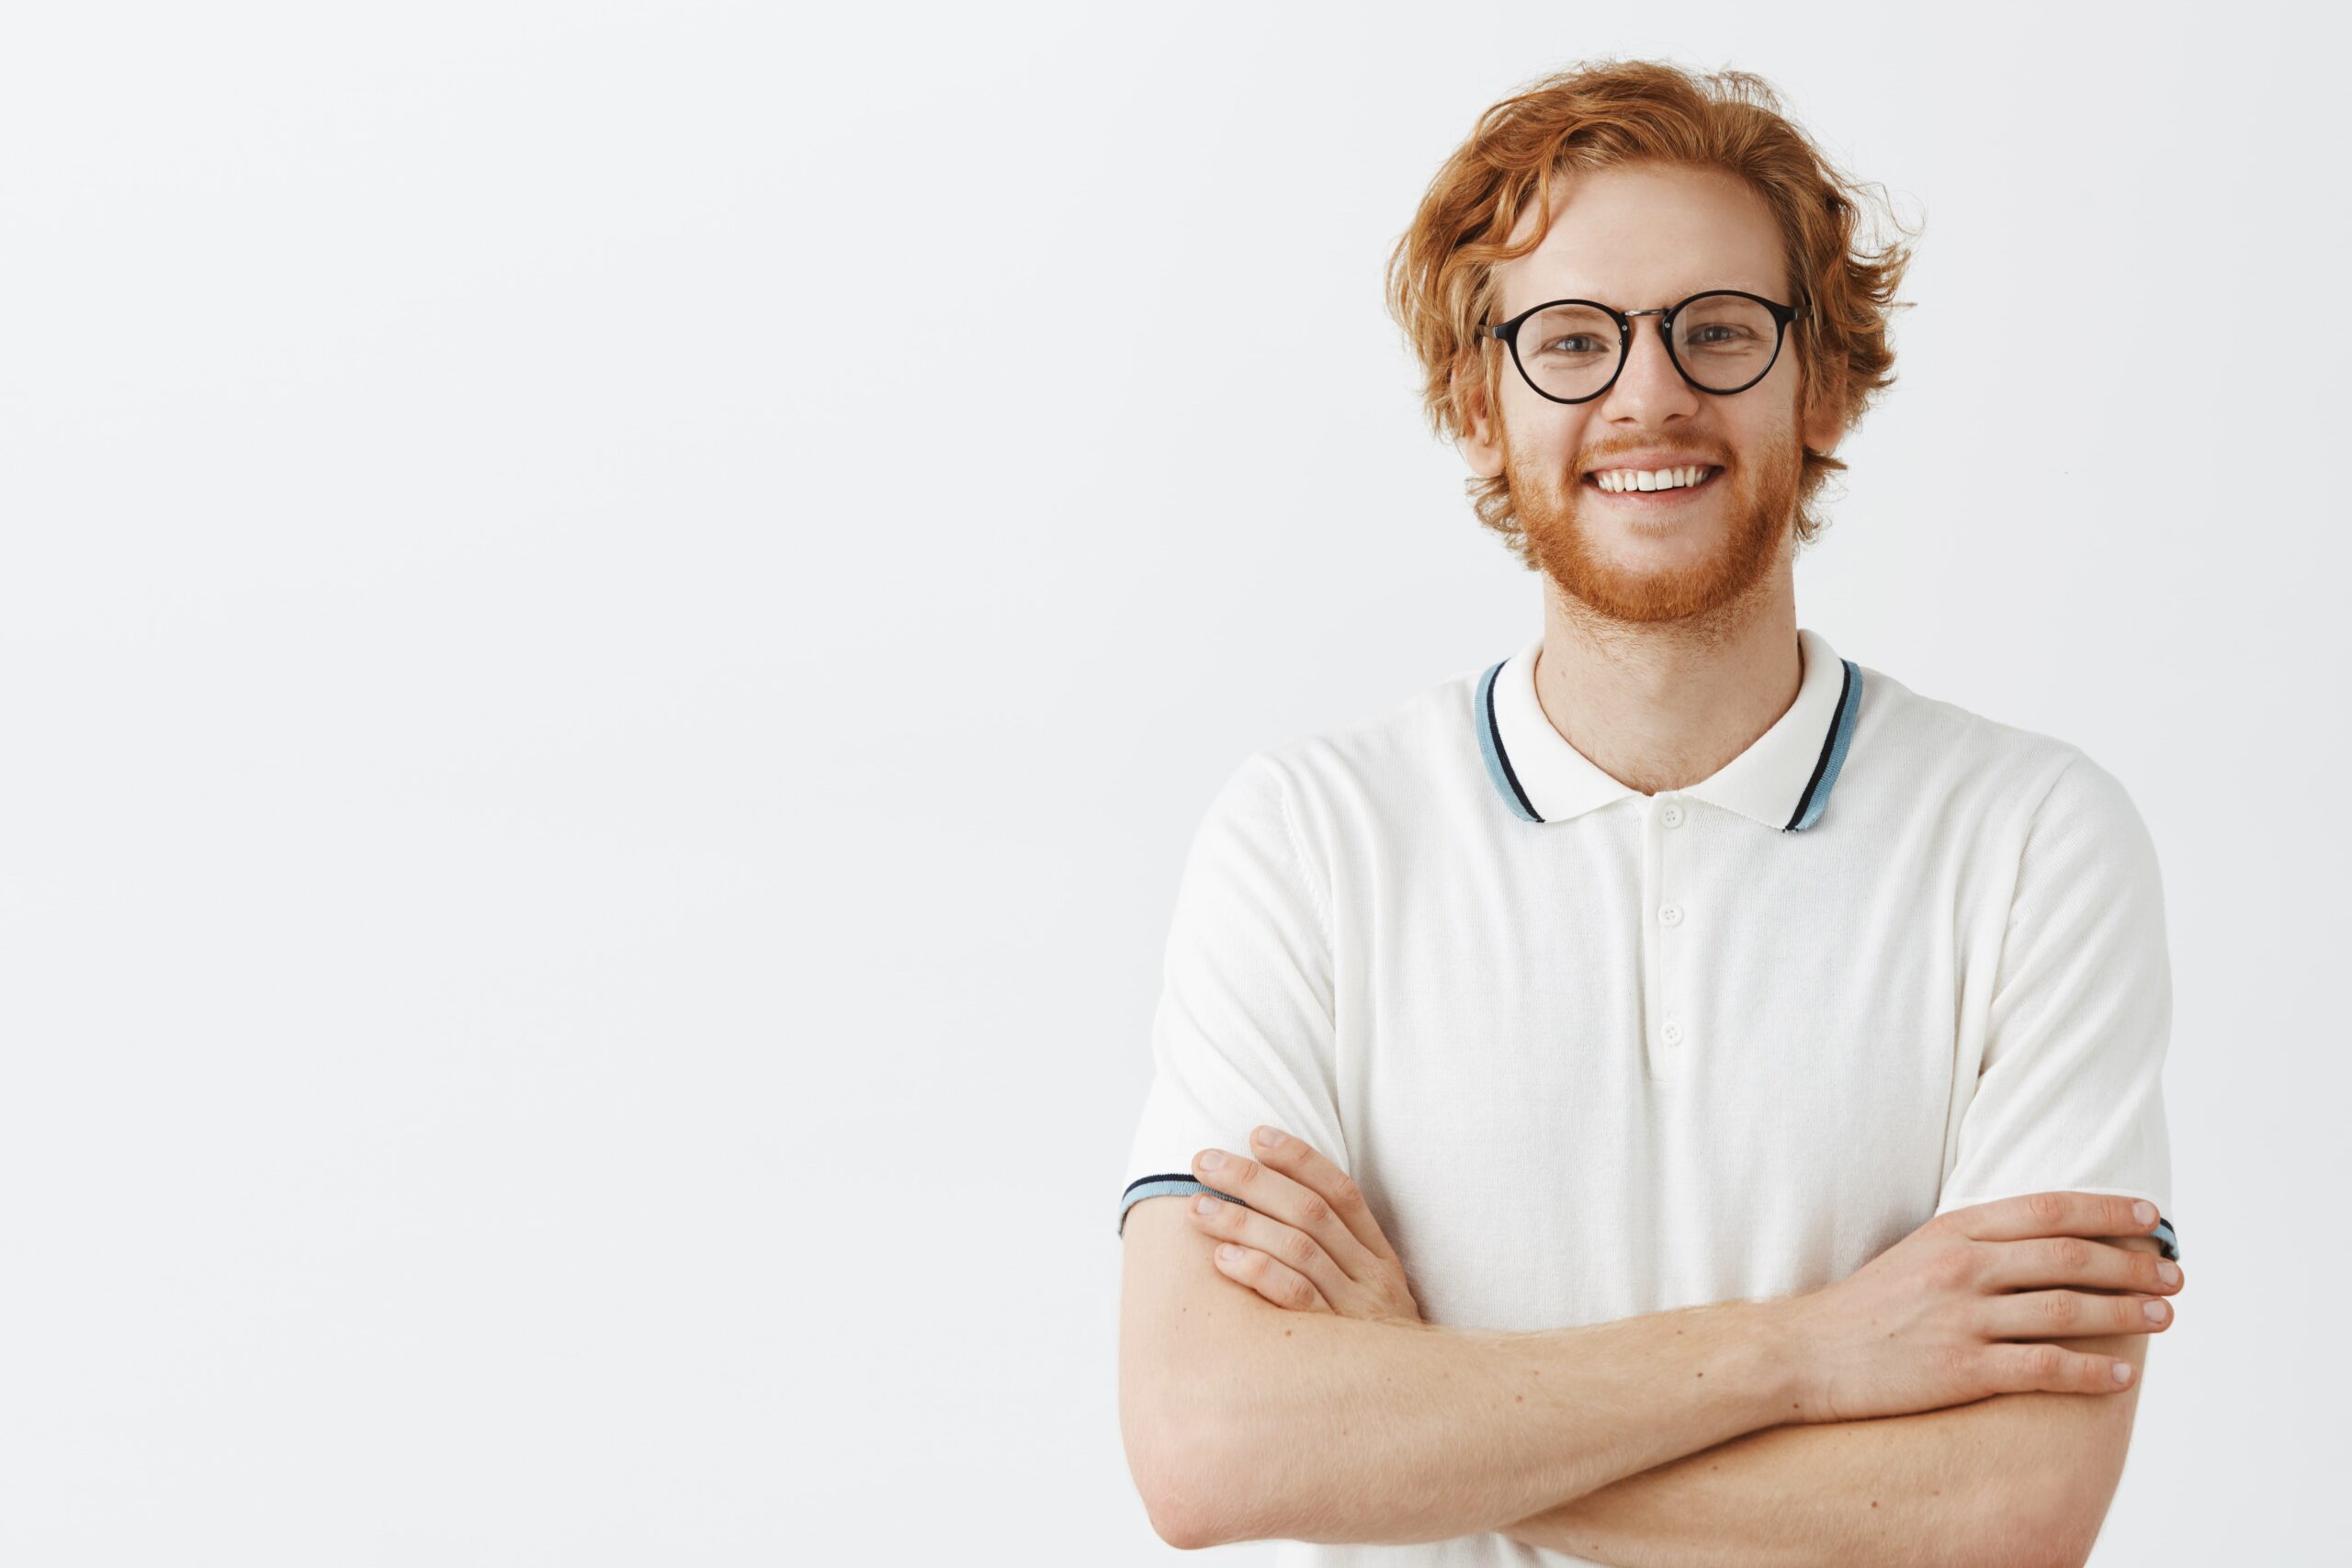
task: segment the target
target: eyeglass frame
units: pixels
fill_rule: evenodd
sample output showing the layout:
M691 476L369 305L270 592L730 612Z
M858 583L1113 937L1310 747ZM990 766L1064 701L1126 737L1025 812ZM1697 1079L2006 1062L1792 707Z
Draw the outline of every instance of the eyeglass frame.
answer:
M1711 395L1730 396L1746 391L1763 380L1776 365L1790 324L1799 314L1798 309L1742 290L1725 288L1702 291L1668 307L1624 312L1594 299L1553 299L1532 306L1506 321L1487 327L1484 333L1507 344L1514 365L1531 390L1557 404L1581 404L1607 394L1630 361L1633 318L1660 316L1659 335L1672 366L1690 387ZM1720 389L1701 386L1680 362L1673 348L1673 326L1676 314L1697 300L1727 295L1747 299L1765 307L1777 323L1773 354L1759 375L1736 389ZM1620 332L1620 362L1607 381L1596 391L1580 398L1560 398L1544 390L1525 368L1516 338L1522 324L1543 310L1567 304L1593 306L1615 321Z

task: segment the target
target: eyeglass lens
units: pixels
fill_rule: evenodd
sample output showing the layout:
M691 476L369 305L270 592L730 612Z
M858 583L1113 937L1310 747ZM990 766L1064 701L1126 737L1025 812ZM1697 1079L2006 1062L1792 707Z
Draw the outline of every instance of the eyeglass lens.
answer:
M1674 319L1672 352L1685 373L1700 386L1723 392L1739 389L1758 379L1771 363L1780 335L1774 315L1758 301L1731 295L1699 298L1683 306ZM1585 304L1562 304L1543 310L1522 321L1516 337L1519 362L1533 386L1555 399L1581 399L1598 392L1618 370L1622 352L1619 324L1602 310Z

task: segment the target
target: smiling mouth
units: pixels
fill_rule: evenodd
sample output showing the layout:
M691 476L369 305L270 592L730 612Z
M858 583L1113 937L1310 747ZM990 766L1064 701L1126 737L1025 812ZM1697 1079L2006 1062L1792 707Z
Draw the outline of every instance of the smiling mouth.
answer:
M1600 485L1597 473L1587 473L1580 481L1585 488L1612 503L1630 504L1638 507L1670 507L1680 502L1709 493L1725 470L1719 467L1711 470L1699 484L1673 487L1666 490L1617 491L1605 490Z

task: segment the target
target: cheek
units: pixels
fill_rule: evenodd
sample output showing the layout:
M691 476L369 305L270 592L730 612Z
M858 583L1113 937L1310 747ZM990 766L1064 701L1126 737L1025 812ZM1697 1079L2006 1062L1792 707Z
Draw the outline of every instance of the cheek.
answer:
M1556 405L1546 405L1540 411L1510 410L1506 425L1507 449L1515 464L1560 474L1571 469L1584 440L1585 421L1571 410Z
M1501 389L1500 411L1503 432L1515 448L1531 450L1546 448L1565 439L1572 438L1587 421L1587 409L1581 406L1558 404L1538 395L1513 371Z

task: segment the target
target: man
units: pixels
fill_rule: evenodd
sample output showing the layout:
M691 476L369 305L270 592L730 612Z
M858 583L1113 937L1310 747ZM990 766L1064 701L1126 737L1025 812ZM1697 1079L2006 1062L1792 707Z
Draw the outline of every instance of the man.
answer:
M1753 78L1634 62L1560 74L1494 107L1440 174L1392 262L1392 301L1422 361L1430 414L1471 462L1476 509L1543 579L1541 635L1370 721L1289 741L1245 760L1208 811L1184 868L1153 1037L1157 1068L1123 1190L1122 1418L1130 1461L1157 1529L1180 1546L1273 1537L1283 1562L2082 1562L2119 1479L2146 1345L2178 1283L2160 1075L2170 1016L2161 890L2152 844L2122 785L2077 749L1917 694L1796 625L1792 565L1834 447L1892 375L1884 322L1906 255L1856 254L1847 188Z

